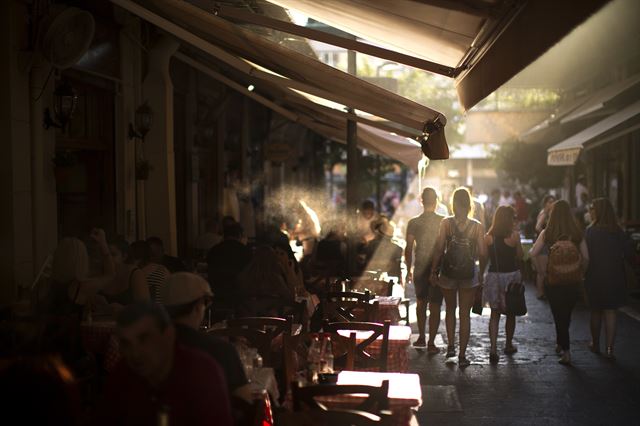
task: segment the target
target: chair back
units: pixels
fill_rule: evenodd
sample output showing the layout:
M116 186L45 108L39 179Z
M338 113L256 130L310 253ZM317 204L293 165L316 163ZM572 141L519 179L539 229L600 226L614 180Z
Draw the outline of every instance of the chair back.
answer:
M293 405L294 411L299 411L304 409L319 410L327 410L326 406L315 398L322 397L337 397L354 394L361 394L365 395L364 400L355 406L355 409L367 412L373 414L377 414L389 408L388 390L389 386L389 380L384 380L380 386L358 385L331 385L325 384L300 387L297 382L293 382L292 389Z
M353 369L366 369L375 368L382 372L387 371L388 367L389 336L390 326L390 321L386 320L383 324L368 322L325 322L323 328L325 332L331 333L333 339L344 347L353 348ZM348 350L345 354L340 354L334 358L334 365L342 365L347 369L352 369L346 366L349 360ZM365 339L354 345L355 335L355 331L368 331L372 333ZM378 345L378 338L381 337L379 344L380 348L376 357L372 356L370 345L374 344ZM350 331L349 338L339 333L340 330Z
M289 412L284 412L276 419L279 426L332 426L341 425L364 426L386 426L394 424L391 411L386 411L382 412L378 415L374 415L363 411L353 410L334 410L310 411Z
M353 281L351 285L351 291L360 291L362 292L369 291L378 296L391 296L393 288L393 281L375 280L371 278L360 278Z
M371 321L376 318L378 310L378 302L370 302L372 295L368 292L361 293L359 292L329 292L321 301L322 319L332 321Z

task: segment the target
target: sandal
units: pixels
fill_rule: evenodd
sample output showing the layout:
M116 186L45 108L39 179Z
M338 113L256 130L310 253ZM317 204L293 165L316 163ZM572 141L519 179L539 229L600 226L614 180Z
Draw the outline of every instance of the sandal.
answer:
M513 345L507 345L504 349L504 353L508 355L514 354L518 352L517 346Z
M595 354L599 354L601 353L600 351L599 344L595 344L592 342L590 343L589 343L588 347L591 352Z
M414 343L413 341L413 346L416 347L422 348L427 346L426 343L426 341L424 337L419 337Z
M605 356L606 359L612 360L612 361L616 359L614 354L613 351L613 347L611 346L607 346Z
M564 351L560 345L556 345L555 351L556 355L561 356L563 355Z
M569 351L565 351L558 362L563 365L567 365L567 366L571 365L571 356Z
M490 363L493 364L497 364L499 361L499 356L497 352L490 352L489 357Z
M469 366L472 363L465 357L463 357L458 359L458 367L461 368Z
M440 351L440 349L436 346L433 344L429 344L427 347L427 353L430 354L438 354Z
M448 346L447 349L446 357L449 358L454 357L456 354L455 347L453 346Z

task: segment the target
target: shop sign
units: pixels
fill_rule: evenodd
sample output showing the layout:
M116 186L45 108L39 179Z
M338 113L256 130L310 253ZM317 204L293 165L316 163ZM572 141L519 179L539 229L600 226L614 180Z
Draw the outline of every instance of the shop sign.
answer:
M568 149L548 152L547 164L551 166L571 166L575 164L582 149L581 147Z

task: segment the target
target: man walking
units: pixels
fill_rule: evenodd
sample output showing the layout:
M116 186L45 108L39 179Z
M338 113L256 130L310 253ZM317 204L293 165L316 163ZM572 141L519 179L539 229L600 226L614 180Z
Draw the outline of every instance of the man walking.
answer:
M407 282L413 281L417 300L418 338L413 345L417 347L427 347L428 353L434 354L440 352L434 342L440 322L440 313L443 297L439 287L430 281L432 257L441 221L445 217L435 213L438 202L438 197L435 189L428 187L422 191L422 202L424 210L423 214L410 220L407 227L405 258L407 269ZM427 313L427 303L429 310L429 338L427 343L425 340L425 329ZM415 247L415 263L413 262L414 256L414 245ZM413 271L410 269L414 265Z

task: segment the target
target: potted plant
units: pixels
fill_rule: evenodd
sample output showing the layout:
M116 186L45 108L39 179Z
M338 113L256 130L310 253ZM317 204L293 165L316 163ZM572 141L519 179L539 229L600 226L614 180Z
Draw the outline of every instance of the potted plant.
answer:
M136 180L141 180L143 181L148 179L150 171L153 169L148 161L143 159L139 159L141 160L137 160L136 164L135 171Z

